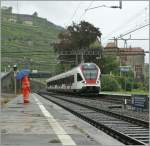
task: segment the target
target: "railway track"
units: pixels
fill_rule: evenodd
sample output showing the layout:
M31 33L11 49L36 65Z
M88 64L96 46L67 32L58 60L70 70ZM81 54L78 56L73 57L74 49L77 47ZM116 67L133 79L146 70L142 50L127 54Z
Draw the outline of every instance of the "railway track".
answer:
M112 95L108 95L104 94L103 96L103 94L95 95L91 94L93 95L88 94L90 95L86 94L68 93L57 93L58 96L59 95L63 96L61 95L67 96L65 95L72 97L80 98L82 97L88 99L96 100L100 100L103 101L101 100L108 102L119 104L124 104L125 100L124 102L125 98L127 100L127 104L130 105L131 105L131 96L126 96L122 95L124 96L120 96L114 95L116 96ZM56 94L55 92L48 92L53 95ZM45 92L46 94L46 91Z
M118 96L114 95L116 96L112 95L106 95L108 96L104 95L99 95L98 99L108 102L110 102L118 104L124 104L126 98L127 101L127 105L131 105L132 99L131 101L131 96Z
M149 123L144 121L141 121L137 119L134 119L130 117L126 117L119 115L93 107L89 104L82 103L82 100L79 100L71 98L67 99L64 97L63 96L61 97L54 94L55 95L49 95L40 93L40 95L49 100L64 108L77 116L91 124L101 130L102 130L113 137L117 139L125 144L130 145L148 145L149 141Z
M111 101L104 97L105 99L104 101L103 98L99 97L95 95L95 96L93 95L89 96L85 95L79 96L80 95L66 94L66 96L63 92L63 94L51 92L42 91L41 93L55 96L66 99L70 100L70 99L75 102L82 103L84 105L89 105L91 107L101 110L101 112L106 112L112 114L112 111L114 114L112 115L116 116L114 115L118 116L118 114L122 116L123 120L128 120L132 122L136 123L142 126L145 125L148 127L147 121L149 121L149 111L141 113L137 112L133 112L133 110L128 110L128 108L131 108L131 105L127 104L130 106L125 106L125 104L120 102L120 103L114 101L117 99L121 100L125 97L120 97L120 99L117 95L117 97L111 97L112 99ZM144 121L141 123L142 119ZM123 117L124 114L125 117ZM136 122L139 121L138 123ZM145 123L146 120L146 125ZM110 112L111 110L111 113Z

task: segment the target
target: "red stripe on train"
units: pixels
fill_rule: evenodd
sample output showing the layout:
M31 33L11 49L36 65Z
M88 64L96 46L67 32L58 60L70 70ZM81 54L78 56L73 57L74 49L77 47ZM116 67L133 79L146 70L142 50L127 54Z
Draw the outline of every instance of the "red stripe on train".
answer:
M90 79L91 80L86 80L86 83L91 84L96 84L96 80L92 80Z

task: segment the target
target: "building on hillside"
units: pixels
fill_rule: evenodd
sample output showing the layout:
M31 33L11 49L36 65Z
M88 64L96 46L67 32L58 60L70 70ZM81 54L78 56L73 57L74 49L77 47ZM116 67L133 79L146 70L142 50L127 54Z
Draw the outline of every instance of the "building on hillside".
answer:
M1 17L1 20L4 21L9 21L10 18L11 20L12 12L12 7L10 7L2 6L1 11L1 15L4 15L4 17Z
M145 57L144 49L140 48L141 47L131 48L132 47L128 48L118 48L116 44L114 43L108 43L104 49L103 54L105 56L111 55L115 56L114 55L118 58L119 58L120 62L120 66L131 66L132 70L133 70L135 79L140 80L138 81L143 81L144 77L144 55Z
M21 23L28 25L33 25L33 16L32 15L22 14L13 14L17 17L15 18L18 18Z
M33 17L37 17L34 15L35 16L24 14L16 14L12 13L12 7L2 7L2 15L4 15L2 18L3 21L14 22L14 23L18 22L23 24L32 25L33 25Z
M12 12L12 7L10 7L2 6L1 11L3 13L7 14L11 14Z
M24 14L18 14L12 13L12 7L2 7L2 12L3 18L2 16L2 21L7 22L16 23L23 24L31 26L36 26L41 25L39 26L47 27L48 25L52 25L56 27L62 29L60 30L64 29L59 26L56 26L56 25L50 22L45 18L38 17L38 13L36 12L35 11L32 15Z
M33 22L31 21L23 21L23 24L30 25L32 26L33 24Z

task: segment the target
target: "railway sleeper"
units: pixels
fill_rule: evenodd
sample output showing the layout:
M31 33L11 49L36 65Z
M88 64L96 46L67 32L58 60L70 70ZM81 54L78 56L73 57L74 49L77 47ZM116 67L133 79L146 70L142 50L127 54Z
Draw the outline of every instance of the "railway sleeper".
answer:
M127 134L127 135L135 137L137 136L138 137L142 137L143 136L148 137L150 135L146 134Z
M133 130L135 131L131 130L132 131L127 130L126 131L122 131L126 134L135 134L133 133L139 134L137 133L142 134L149 134L149 131L141 131Z
M104 111L106 110L96 108L92 106L86 105L83 104L75 101L70 101L67 99L63 99L63 100L76 104L78 104L85 107L92 109L96 111L101 112L105 114L110 115L116 118L119 118L128 122L133 123L135 124L136 121L136 124L144 126L145 128L145 126L148 127L146 122L143 121L143 124L141 124L141 121L137 119L136 120L133 118L127 116L119 115L113 112L113 113L109 111Z
M72 113L78 116L94 125L98 125L101 130L103 126L103 129L106 133L110 135L110 134L114 136L112 137L118 137L119 140L123 142L123 140L125 144L129 144L142 145L140 144L144 145L144 143L142 143L142 142L128 136L123 134L123 133L120 132L110 128L108 126L104 125L103 124L93 120L94 119L91 119L82 115L83 114L77 113L78 112L71 110L73 109L70 109L62 104L63 103L57 103L57 102L52 100L53 102L59 105Z

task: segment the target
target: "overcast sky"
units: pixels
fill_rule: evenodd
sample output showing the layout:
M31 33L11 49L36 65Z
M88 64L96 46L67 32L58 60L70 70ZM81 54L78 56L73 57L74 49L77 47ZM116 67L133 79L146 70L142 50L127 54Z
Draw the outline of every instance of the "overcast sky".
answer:
M99 28L103 35L102 36L102 43L104 46L109 42L112 37L116 37L140 26L149 23L149 2L147 1L123 1L122 5L122 9L115 9L104 7L93 9L90 10L85 13L85 9L99 6L103 5L110 6L119 6L119 2L117 1L61 1L8 1L2 1L2 6L12 6L13 8L13 12L15 13L26 14L32 14L36 11L37 12L39 17L43 17L52 22L63 27L70 25L74 20L77 24L81 20L85 20L91 23L95 26ZM131 36L131 38L149 39L149 26L148 26L131 34ZM149 41L128 41L128 46L137 47L141 47L148 52L149 48ZM124 47L124 45L123 41L119 41L119 47ZM149 62L148 55L147 53L145 60L147 62ZM130 36L130 35L128 35L123 38L129 38Z

